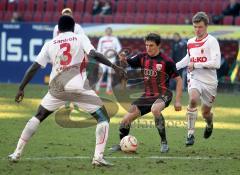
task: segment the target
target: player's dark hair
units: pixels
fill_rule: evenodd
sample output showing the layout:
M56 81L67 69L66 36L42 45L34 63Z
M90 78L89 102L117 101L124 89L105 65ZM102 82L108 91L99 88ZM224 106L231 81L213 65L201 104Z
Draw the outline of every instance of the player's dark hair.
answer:
M110 30L112 33L112 28L111 27L107 27L105 30L105 31Z
M70 16L66 15L64 15L60 17L58 23L58 28L60 32L65 32L70 31L74 32L74 27L75 23L74 19Z
M198 23L202 21L203 21L206 26L209 24L209 18L205 12L198 12L193 16L192 21L192 23Z
M159 45L161 43L161 39L160 35L159 35L155 33L150 33L145 37L144 41L146 42L147 41L151 41L156 43L156 45Z

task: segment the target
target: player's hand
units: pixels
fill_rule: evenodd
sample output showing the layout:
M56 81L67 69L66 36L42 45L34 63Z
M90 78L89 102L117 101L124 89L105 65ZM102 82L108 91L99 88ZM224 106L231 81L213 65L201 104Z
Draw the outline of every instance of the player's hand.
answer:
M17 93L17 95L15 97L15 102L20 103L23 99L24 95L24 91L23 90L19 90Z
M123 52L120 52L118 55L120 62L126 62L126 54L123 50Z
M194 69L194 64L195 63L191 62L188 64L188 68L189 72L192 72Z
M122 79L127 79L127 74L125 70L121 67L118 66L114 64L113 67L114 71L115 69L116 74L118 74L121 80Z
M182 110L182 106L180 102L175 102L174 105L175 111L181 111Z

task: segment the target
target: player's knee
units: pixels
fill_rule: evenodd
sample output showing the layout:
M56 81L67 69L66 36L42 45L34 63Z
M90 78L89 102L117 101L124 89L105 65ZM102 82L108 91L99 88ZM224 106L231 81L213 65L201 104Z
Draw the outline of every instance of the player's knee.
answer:
M210 111L206 110L202 110L202 116L205 118L211 117L212 115L212 113Z
M140 113L140 112L137 106L135 105L131 105L129 111L128 112L134 115L139 115Z
M98 110L91 114L97 121L99 123L105 121L109 122L110 120L110 119L106 110L104 106L102 106L102 107L98 109Z
M160 116L161 114L161 110L159 108L153 107L152 106L151 111L154 116Z
M189 102L190 107L193 108L197 106L197 103L198 101L196 97L190 97Z
M53 111L49 111L42 106L40 105L38 109L38 111L36 115L34 116L41 122L49 116Z

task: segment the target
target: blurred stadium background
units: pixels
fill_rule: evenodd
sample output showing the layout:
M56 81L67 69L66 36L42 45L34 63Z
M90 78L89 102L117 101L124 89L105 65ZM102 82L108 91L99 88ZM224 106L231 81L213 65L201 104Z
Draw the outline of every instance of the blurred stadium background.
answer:
M189 151L184 148L185 125L169 130L171 146L170 155L172 160L158 160L142 159L116 160L117 166L112 169L112 174L156 174L160 171L157 167L162 167L163 174L176 174L176 168L180 174L239 174L239 136L240 122L239 118L240 112L239 96L240 88L240 72L239 68L240 58L239 48L240 30L240 16L224 16L217 24L213 24L213 16L220 16L229 3L230 0L110 0L111 10L109 14L102 15L93 13L94 0L0 0L0 130L1 136L0 145L0 174L38 174L67 174L83 172L85 174L111 174L109 170L92 170L89 164L89 157L73 161L65 157L62 162L53 162L51 158L40 161L36 158L31 160L26 158L23 164L15 165L16 169L6 161L5 157L11 152L15 145L18 137L27 120L33 115L40 100L47 90L48 76L50 72L50 66L38 72L32 83L41 85L27 87L29 91L26 95L25 101L19 106L13 103L17 87L28 66L34 61L44 42L52 38L53 29L57 22L63 8L68 7L72 9L75 21L80 24L96 47L100 36L104 35L104 31L107 26L112 26L114 34L120 39L123 48L129 48L134 52L144 50L143 37L149 32L157 32L163 37L162 51L171 56L173 40L173 35L176 31L186 40L194 35L191 20L193 14L199 11L205 11L210 17L209 33L218 38L221 49L223 66L220 70L219 85L219 91L228 93L220 93L216 101L217 108L213 109L217 113L216 122L216 135L206 144L202 138L198 140L198 145ZM89 146L85 148L78 141L79 133L72 129L67 131L55 124L52 118L42 128L27 150L27 157L44 157L85 155L90 156L94 143L93 129L82 130L83 136L81 142ZM159 149L156 145L158 139L152 139L151 135L158 136L154 135L155 130L139 130L133 130L133 134L140 140L140 156L158 155ZM184 121L187 102L187 96L185 92L183 101L184 109L180 114L173 112L171 107L166 111L167 121ZM118 139L118 123L125 111L121 109L111 127L109 144L114 144ZM200 120L197 127L203 127L204 122ZM188 159L188 155L190 160L199 160L192 164ZM104 4L106 0L99 0L100 4ZM150 115L146 120L152 120ZM116 155L123 157L126 155L118 154ZM211 156L217 158L211 160ZM32 164L32 160L37 162ZM115 156L109 154L106 156Z
M104 35L104 29L108 26L112 26L114 34L118 36L123 47L131 48L134 51L144 50L142 37L151 31L158 32L163 38L162 50L170 56L173 39L173 33L178 32L184 39L188 39L194 35L191 25L191 21L192 15L198 11L204 11L209 15L211 23L214 16L220 15L229 4L229 0L191 0L183 0L179 1L175 0L151 0L147 1L141 0L106 0L110 2L110 12L104 15L93 12L94 0L44 0L40 1L34 0L0 0L0 6L1 58L0 62L1 76L0 82L11 82L15 83L19 82L23 73L39 52L41 47L45 41L52 38L52 31L54 26L57 22L63 8L68 7L72 9L76 22L81 24L95 46L96 46L100 36ZM224 88L228 87L240 89L237 85L240 79L240 74L238 68L238 56L240 32L240 16L224 16L217 24L209 27L209 33L213 35L219 39L224 64L219 79ZM49 68L41 73L33 82L40 83L48 82L45 75L49 74ZM107 1L105 0L99 0L100 7ZM15 70L10 72L9 70Z

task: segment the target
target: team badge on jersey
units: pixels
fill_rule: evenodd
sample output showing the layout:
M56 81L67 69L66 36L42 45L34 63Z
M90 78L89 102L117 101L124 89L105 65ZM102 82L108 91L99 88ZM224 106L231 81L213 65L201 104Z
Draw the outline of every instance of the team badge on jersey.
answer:
M162 64L156 64L156 67L157 71L161 71L162 68Z

